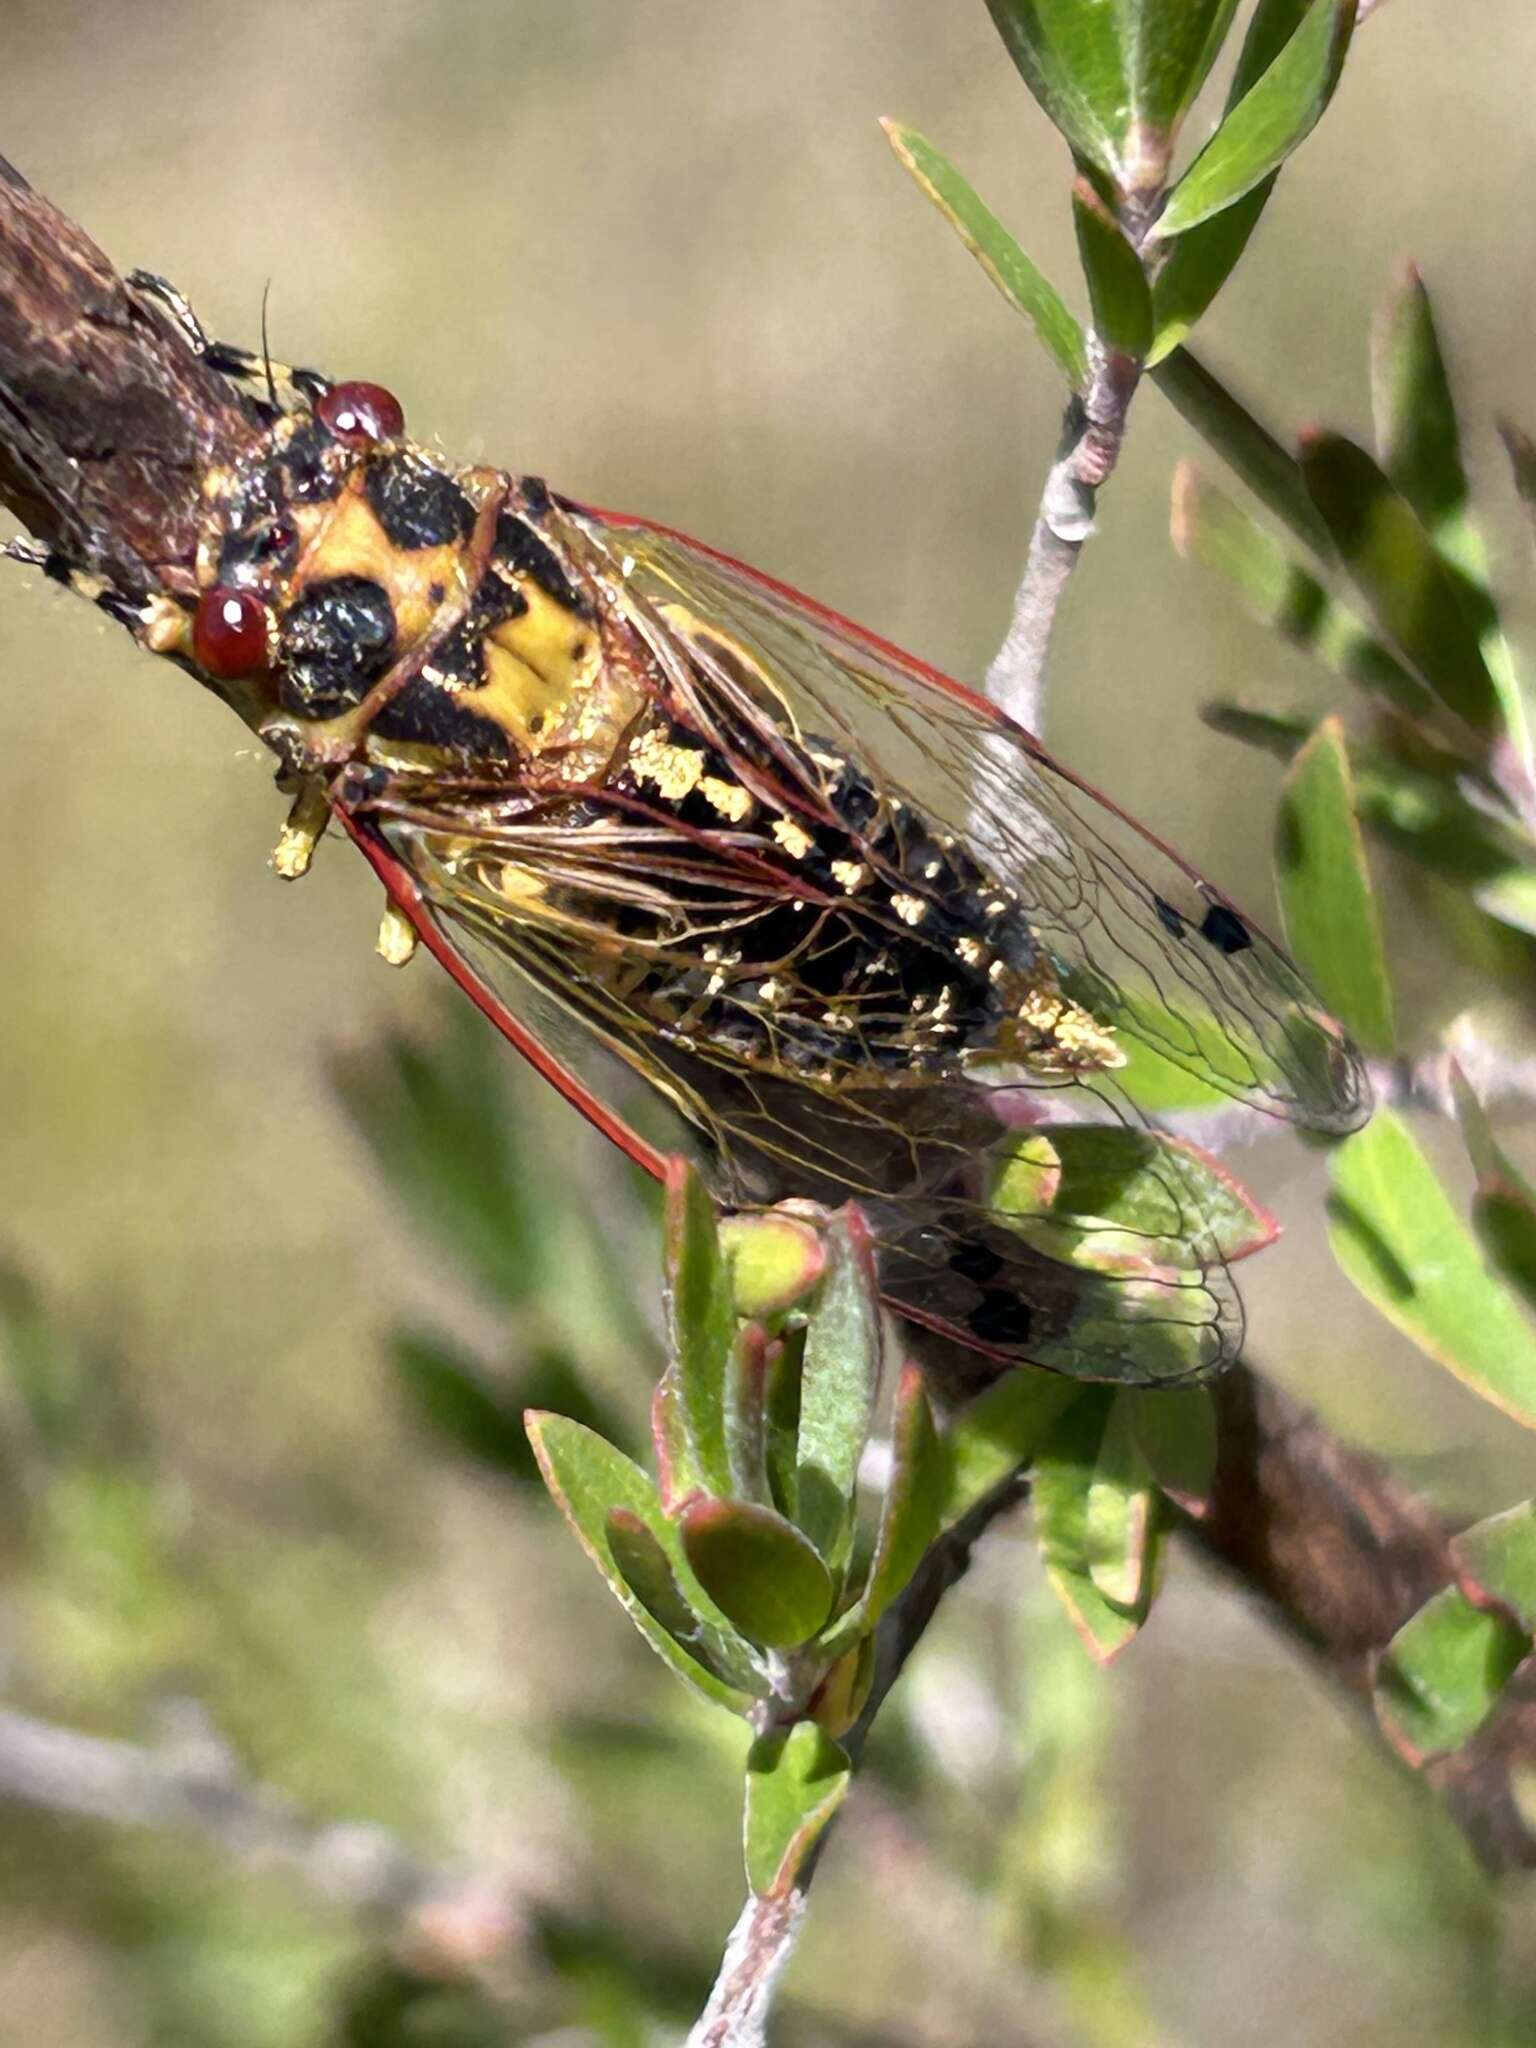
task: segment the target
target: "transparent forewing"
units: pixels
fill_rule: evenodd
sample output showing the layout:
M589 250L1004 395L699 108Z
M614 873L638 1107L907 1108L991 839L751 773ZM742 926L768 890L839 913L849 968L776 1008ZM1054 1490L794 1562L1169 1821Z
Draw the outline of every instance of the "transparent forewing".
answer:
M1069 992L1118 1034L1213 1088L1269 1113L1329 1132L1355 1128L1369 1112L1368 1088L1359 1061L1286 956L1175 855L1055 764L1022 731L984 703L844 623L678 537L638 525L582 525L642 617L654 619L659 639L688 629L707 686L738 700L752 689L753 669L773 682L760 716L833 743L861 761L882 789L901 793L935 828L963 838L1015 890ZM749 654L750 665L732 661L726 644L711 658L711 627Z
M532 819L488 790L474 797L379 808L376 822L473 974L579 1081L591 1100L616 1111L658 1147L695 1151L719 1200L740 1206L797 1196L862 1202L879 1248L882 1288L896 1306L979 1350L1086 1378L1169 1385L1209 1377L1237 1355L1242 1313L1197 1187L1186 1181L1178 1154L1157 1159L1158 1236L1073 1218L1082 1257L1062 1257L1059 1235L1035 1242L1030 1231L1046 1228L1043 1205L1032 1195L993 1205L999 1176L1019 1137L1008 1116L1027 1117L1040 1089L938 1077L913 1087L861 1070L851 1051L834 1076L797 1077L777 1049L749 1058L727 1033L689 1035L661 1022L646 996L658 973L699 974L703 948L730 931L747 944L761 901L740 885L754 874L748 845L712 844L704 882L675 839L615 808L569 830ZM1115 1118L1118 1106L1093 1083L1058 1083L1048 1092L1058 1115ZM657 921L648 926L634 906L653 895Z

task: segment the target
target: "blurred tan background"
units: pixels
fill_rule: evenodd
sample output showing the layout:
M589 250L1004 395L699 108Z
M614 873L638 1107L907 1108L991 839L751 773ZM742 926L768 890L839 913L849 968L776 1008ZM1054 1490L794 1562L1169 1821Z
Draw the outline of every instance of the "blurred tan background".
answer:
M669 1727L685 1713L537 1508L446 1460L407 1419L381 1361L380 1332L423 1303L456 1313L452 1275L404 1221L335 1104L327 1060L441 1013L430 965L395 976L371 956L377 889L341 846L296 890L264 865L281 817L268 766L220 707L81 608L16 571L0 580L0 1245L92 1332L125 1353L181 1577L149 1588L80 1501L51 1506L48 1542L16 1538L0 1605L0 1688L65 1722L133 1735L153 1698L181 1685L211 1703L252 1767L318 1812L383 1821L450 1862L581 1870L580 1885L703 1963L736 1909L733 1738L688 1719L714 1776L582 1773L528 1731L617 1700ZM1048 364L890 158L875 117L899 114L946 149L1064 289L1075 275L1064 154L1008 65L980 1L506 0L0 1L0 150L112 254L175 278L216 334L254 343L266 285L275 353L396 389L413 427L460 455L545 473L561 490L694 530L972 680L1001 635L1061 401ZM1022 1537L1008 1539L913 1681L912 1740L945 1785L933 1848L876 1801L830 1857L795 1986L822 2013L923 2041L1412 2044L1485 2040L1494 1918L1455 1835L1259 1623L1180 1560L1148 1635L1106 1678L1084 1682L1049 1631ZM1506 574L1523 568L1491 428L1501 409L1534 426L1536 16L1524 0L1389 0L1359 39L1338 102L1292 168L1199 346L1281 431L1316 417L1367 426L1366 326L1395 262L1413 253L1435 292ZM292 1880L249 1875L211 1847L0 1810L0 2038L39 2048L296 2048L337 2039L334 1988L370 1939ZM1053 654L1048 742L1265 915L1274 770L1197 723L1209 694L1322 705L1327 687L1167 545L1167 475L1189 437L1149 390ZM1499 1507L1531 1490L1529 1446L1374 1322L1328 1263L1311 1155L1272 1139L1245 1164L1290 1235L1245 1274L1257 1358L1454 1505ZM982 1816L1025 1766L1035 1656L1092 1751L1091 1787L1068 1782L1057 1881L1103 1920L1102 1996L1074 2005L1014 1937L1019 1903ZM1408 1013L1436 1014L1439 968L1407 917L1393 931ZM574 1142L563 1111L532 1126L536 1173ZM657 1835L642 1787L677 1806L679 1835ZM1518 1897L1514 1971L1536 1969ZM1026 1797L1014 1863L1036 1853Z

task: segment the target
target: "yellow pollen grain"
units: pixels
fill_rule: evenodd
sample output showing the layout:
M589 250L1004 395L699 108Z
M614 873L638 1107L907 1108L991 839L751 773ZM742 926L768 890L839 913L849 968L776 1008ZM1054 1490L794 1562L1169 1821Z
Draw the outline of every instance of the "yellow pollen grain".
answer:
M836 860L831 863L832 875L847 893L855 893L868 878L869 870L862 862L847 860Z
M748 791L740 785L711 776L704 776L699 783L700 792L713 809L732 823L742 824L750 817L755 804Z
M638 779L653 786L666 802L681 802L698 787L703 776L705 756L701 752L680 746L668 740L661 730L653 728L640 736L630 751L630 763Z
M813 844L812 837L790 819L778 818L773 821L771 828L773 838L792 859L802 860L811 849Z
M921 898L908 894L894 894L891 899L891 906L898 916L910 926L915 927L921 923L926 914L926 905Z
M963 963L973 968L981 966L986 959L986 949L979 941L972 937L962 937L956 943L956 953Z

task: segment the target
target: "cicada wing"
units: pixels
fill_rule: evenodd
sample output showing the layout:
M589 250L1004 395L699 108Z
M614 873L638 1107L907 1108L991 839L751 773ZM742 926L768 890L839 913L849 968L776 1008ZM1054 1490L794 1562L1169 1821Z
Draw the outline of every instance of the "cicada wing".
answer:
M592 901L496 886L488 878L548 866L550 846L536 831L477 820L474 807L447 807L434 825L418 797L405 818L391 818L386 802L373 822L419 896L418 911L488 998L483 1006L558 1063L567 1093L610 1132L622 1121L635 1135L627 1150L687 1150L698 1159L718 1200L737 1208L797 1195L833 1204L852 1198L863 1204L879 1249L882 1291L897 1310L997 1359L1042 1365L1078 1378L1172 1385L1212 1376L1235 1357L1242 1335L1241 1307L1194 1187L1183 1186L1176 1154L1159 1162L1167 1221L1158 1245L1089 1248L1101 1269L1065 1260L1027 1238L1028 1216L998 1217L983 1196L991 1170L1019 1140L999 1113L1020 1092L950 1080L919 1088L850 1085L831 1092L740 1058L728 1044L668 1035L625 989L651 965L633 942L618 940L597 895L615 865L631 902L641 873L633 834L618 826L592 869Z
M580 529L664 662L681 639L691 652L697 716L707 722L712 694L737 719L755 716L765 735L779 728L845 749L883 790L899 795L938 831L952 834L1017 893L1067 992L1116 1032L1132 1056L1143 1050L1215 1091L1280 1118L1332 1133L1354 1129L1370 1114L1369 1087L1361 1062L1286 955L1164 844L1052 760L1034 740L986 700L786 589L680 535L635 522L582 516Z

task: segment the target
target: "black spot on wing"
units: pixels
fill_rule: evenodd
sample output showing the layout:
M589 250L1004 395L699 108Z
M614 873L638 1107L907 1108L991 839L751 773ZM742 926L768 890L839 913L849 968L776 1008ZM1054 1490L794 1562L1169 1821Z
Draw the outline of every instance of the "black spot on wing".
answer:
M1211 903L1199 928L1200 936L1229 956L1249 949L1253 943L1252 935L1237 913L1224 904Z

